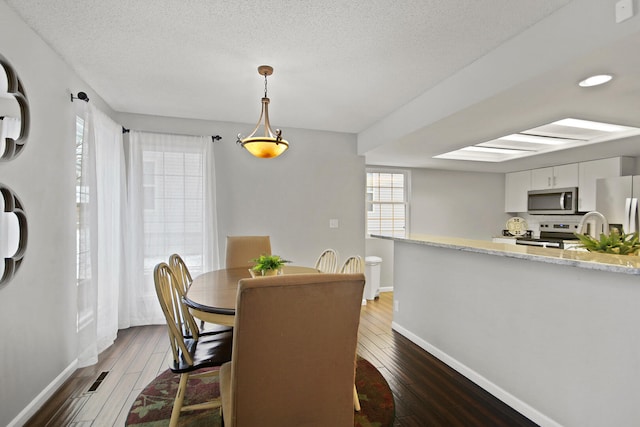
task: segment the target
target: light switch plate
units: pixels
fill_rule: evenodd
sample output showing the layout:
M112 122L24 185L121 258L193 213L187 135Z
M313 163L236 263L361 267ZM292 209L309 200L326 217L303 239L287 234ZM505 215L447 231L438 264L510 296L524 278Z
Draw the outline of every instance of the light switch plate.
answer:
M339 228L339 223L338 219L330 219L329 223L329 227L332 228Z
M619 0L615 5L615 9L616 23L620 23L632 17L634 12L633 11L633 0Z

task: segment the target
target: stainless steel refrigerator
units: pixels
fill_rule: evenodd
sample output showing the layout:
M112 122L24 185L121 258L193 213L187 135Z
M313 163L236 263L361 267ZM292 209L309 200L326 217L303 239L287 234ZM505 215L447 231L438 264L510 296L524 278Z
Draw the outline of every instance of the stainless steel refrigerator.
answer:
M624 232L629 233L638 231L639 220L638 213L638 199L640 199L640 176L624 176L621 177L598 179L596 183L596 210L603 214L609 223L621 225Z

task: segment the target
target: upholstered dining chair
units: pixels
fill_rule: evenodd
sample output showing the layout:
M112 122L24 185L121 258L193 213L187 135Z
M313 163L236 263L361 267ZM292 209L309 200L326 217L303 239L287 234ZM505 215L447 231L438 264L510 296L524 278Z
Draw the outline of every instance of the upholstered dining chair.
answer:
M220 389L225 427L265 426L315 426L352 427L354 423L353 397L358 326L365 279L363 274L310 274L306 275L288 275L239 280L233 342L232 360L220 368Z
M347 258L340 269L340 273L364 273L364 262L361 256L351 256Z
M169 265L175 275L182 290L183 295L185 296L193 280L188 268L182 257L179 254L175 253L169 257ZM205 321L200 321L199 335L206 335L213 334L225 331L231 331L233 327L219 325L211 326L211 325L205 330Z
M323 273L336 273L338 268L338 255L336 251L332 249L325 249L318 258L315 264L316 269Z
M253 264L251 260L263 255L271 255L270 236L227 236L226 243L226 259L225 264L227 268L245 267L250 268Z
M203 368L215 367L231 360L232 338L232 332L228 331L205 335L199 335L197 325L188 310L183 301L184 294L180 282L168 264L160 263L154 268L154 279L157 296L167 323L168 332L173 359L169 367L173 373L180 374L180 380L173 407L169 427L176 427L181 412L196 410L217 408L221 406L220 399L216 399L200 404L183 406L183 402L188 380L191 378L218 375L218 370L201 372Z
M361 256L349 256L345 261L340 269L340 273L347 274L360 273L364 273L364 262ZM354 386L353 396L354 398L354 407L356 411L360 411L361 408L358 396L358 394L355 384Z

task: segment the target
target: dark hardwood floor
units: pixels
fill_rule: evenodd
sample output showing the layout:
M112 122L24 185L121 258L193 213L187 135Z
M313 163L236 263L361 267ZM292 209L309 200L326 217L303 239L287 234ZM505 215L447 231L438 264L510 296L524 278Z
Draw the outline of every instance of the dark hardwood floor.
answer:
M396 418L394 426L460 426L469 427L476 426L507 427L536 425L399 334L391 330L392 312L392 293L382 293L380 298L362 307L358 353L377 367L387 380L393 392L396 406ZM119 331L115 344L100 355L99 362L95 366L79 369L31 419L26 425L38 427L49 426L123 426L130 406L142 388L167 367L169 357L169 347L165 326L143 326ZM109 372L102 381L98 380L102 372ZM89 391L96 383L100 384L95 391Z

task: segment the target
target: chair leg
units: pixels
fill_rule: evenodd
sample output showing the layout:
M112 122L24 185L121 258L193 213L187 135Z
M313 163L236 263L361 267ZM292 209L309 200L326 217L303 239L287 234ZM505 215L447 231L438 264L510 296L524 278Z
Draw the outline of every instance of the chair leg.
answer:
M354 408L356 412L359 412L361 410L360 401L359 403L358 393L355 384L353 389L354 393L353 394L354 404Z
M187 382L189 377L189 373L184 373L180 375L180 380L172 411L169 427L177 427L178 421L180 415L187 386Z

